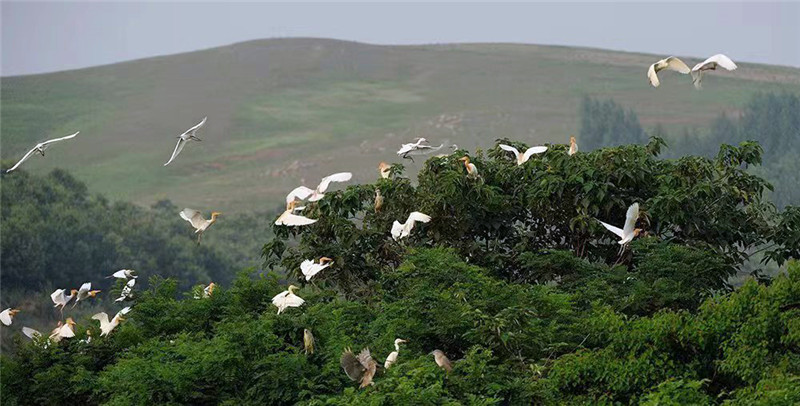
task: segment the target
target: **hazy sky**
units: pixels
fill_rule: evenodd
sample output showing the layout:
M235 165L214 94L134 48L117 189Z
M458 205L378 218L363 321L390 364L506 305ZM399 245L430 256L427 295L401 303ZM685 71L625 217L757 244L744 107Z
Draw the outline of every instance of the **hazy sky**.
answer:
M620 2L504 4L460 3L306 3L160 2L3 2L0 6L2 24L2 76L63 70L207 48L253 39L302 36L325 37L381 44L405 44L467 42L511 42L584 46L668 55L704 57L724 52L735 60L800 66L800 3L692 3Z

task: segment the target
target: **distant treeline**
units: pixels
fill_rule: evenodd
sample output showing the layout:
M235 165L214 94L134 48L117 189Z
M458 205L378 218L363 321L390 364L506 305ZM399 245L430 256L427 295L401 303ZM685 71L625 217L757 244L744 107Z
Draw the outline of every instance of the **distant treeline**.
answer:
M771 182L775 190L770 196L778 207L800 203L800 162L797 157L800 152L800 96L793 93L762 93L754 96L744 107L741 113L733 117L723 114L715 120L708 130L686 128L681 135L667 135L662 126L656 126L650 134L667 139L669 147L664 156L671 157L694 155L712 157L717 154L720 144L736 145L743 141L757 141L764 149L762 166L752 169ZM633 110L627 110L612 100L597 100L586 97L580 106L581 127L579 141L581 147L589 150L606 146L634 143L639 144L647 143L647 135Z

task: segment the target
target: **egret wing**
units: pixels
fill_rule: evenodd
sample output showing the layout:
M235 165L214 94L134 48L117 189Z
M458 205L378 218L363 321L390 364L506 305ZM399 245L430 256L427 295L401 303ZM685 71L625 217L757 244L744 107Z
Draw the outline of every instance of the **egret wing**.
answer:
M307 187L303 186L299 186L291 191L286 197L286 202L287 204L297 199L302 200L306 200L314 191Z
M672 56L665 59L666 64L666 68L683 74L687 74L690 72L690 68L680 59L676 57Z
M737 66L730 58L723 54L717 54L709 58L719 66L729 71L737 69Z
M311 219L304 216L296 215L291 213L287 211L276 220L275 224L278 225L295 226L299 226L312 224L318 221L317 219Z
M5 325L8 326L12 324L12 319L9 313L9 309L3 310L5 311L0 312L0 322Z
M202 127L206 122L207 120L207 115L203 120L194 126L184 132L182 135L191 134L192 134Z
M317 188L317 191L321 193L325 192L329 186L330 182L344 182L349 181L352 177L352 173L348 172L342 172L340 173L332 174L322 179L320 183Z
M63 137L53 139L45 141L41 143L43 146L46 145L53 143L70 139L76 137L79 133L80 132L76 132L76 133Z
M519 155L519 154L518 150L514 147L508 145L502 144L497 145L502 149L506 151L508 151L514 153L515 157Z
M633 233L636 222L639 216L639 207L638 203L633 203L628 209L626 213L626 220L623 229L623 235L626 236Z
M177 156L182 150L186 142L186 141L179 137L178 141L172 154L170 158L167 163L163 165L166 166L170 164Z
M524 160L528 160L531 156L535 154L539 154L544 152L547 151L548 147L544 146L534 146L536 147L531 147L526 150L523 156Z
M366 369L363 366L359 360L355 355L350 349L346 349L343 353L340 359L340 364L346 374L351 380L355 381L359 381L362 377Z
M650 83L653 87L657 87L661 84L658 78L657 73L655 68L656 64L652 64L648 69L647 74L648 79Z
M21 159L12 167L5 172L8 173L14 170L19 167L19 166L33 155L36 150L36 147L34 147L25 154L22 159Z
M433 154L443 148L445 145L444 143L436 146L421 145L417 148L409 152L407 155L417 156Z
M408 218L407 222L411 221L412 222L421 222L426 223L430 221L431 217L423 213L415 211L410 214Z
M34 339L42 336L42 333L32 328L27 327L23 327L22 329L22 333L28 337L32 339Z
M191 223L195 229L201 228L205 224L205 220L202 215L200 211L188 208L186 208L180 212L181 217L185 220Z
M400 236L404 227L404 225L395 220L392 226L391 230L391 234L393 238L393 239L397 240Z
M610 224L606 223L602 221L598 220L606 229L612 232L621 238L623 238L624 234L623 230Z
M87 283L83 283L79 289L79 295L83 293L89 292L91 289L91 282L85 282Z
M52 301L57 304L63 303L65 300L64 289L58 289L52 293L51 296Z
M95 314L90 318L92 319L100 321L101 325L101 328L109 323L109 318L107 313L103 312L100 312Z

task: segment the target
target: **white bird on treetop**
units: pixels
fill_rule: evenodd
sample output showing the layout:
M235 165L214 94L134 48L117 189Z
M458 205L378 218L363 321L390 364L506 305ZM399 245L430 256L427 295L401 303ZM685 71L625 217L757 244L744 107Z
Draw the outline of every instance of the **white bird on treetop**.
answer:
M384 367L385 369L389 369L396 361L398 357L399 353L399 344L407 342L408 341L398 338L394 341L395 350L388 355L385 361Z
M43 157L45 156L45 151L51 144L62 141L74 138L80 133L78 132L64 137L48 140L37 144L30 150L12 167L5 172L8 173L16 169L23 163L30 158L33 154L38 153Z
M301 298L293 293L294 290L299 288L291 284L287 289L287 290L280 293L273 297L272 301L273 305L279 308L277 314L279 314L289 307L299 307L304 304L305 301Z
M304 216L294 214L293 212L296 211L302 210L305 206L296 207L296 201L292 201L287 204L287 208L276 220L274 224L276 225L293 226L300 226L312 224L318 221L317 219L311 219Z
M649 82L654 87L658 87L660 83L657 73L662 70L667 69L675 71L684 74L688 74L690 71L689 67L681 60L673 56L657 61L648 68L647 75Z
M59 342L63 338L71 338L75 336L74 332L73 327L75 323L71 317L67 318L65 324L59 321L57 327L51 332L50 339L54 342Z
M701 83L704 71L715 70L718 66L730 71L737 69L737 66L730 58L723 54L717 54L710 57L704 61L694 66L691 71L694 86L698 89L702 88Z
M93 315L92 319L100 321L101 337L107 335L122 321L124 321L123 315L127 314L131 309L131 307L126 307L121 310L110 320L105 312L101 312Z
M578 152L578 145L576 140L574 136L570 136L570 147L568 153L569 156L571 156Z
M506 151L512 152L515 156L518 166L522 165L529 160L531 156L535 154L539 154L547 151L548 147L544 146L537 146L528 148L524 153L520 153L517 149L511 146L503 144L499 144L500 148Z
M168 162L163 165L166 166L170 164L180 153L184 147L187 142L191 140L202 141L195 135L198 129L199 129L208 121L206 116L202 121L189 129L182 134L177 136L178 140L174 150Z
M410 214L407 219L405 223L399 223L396 219L394 222L391 230L391 234L394 240L396 240L407 237L409 236L416 222L421 222L426 223L430 221L431 217L423 213L414 211Z

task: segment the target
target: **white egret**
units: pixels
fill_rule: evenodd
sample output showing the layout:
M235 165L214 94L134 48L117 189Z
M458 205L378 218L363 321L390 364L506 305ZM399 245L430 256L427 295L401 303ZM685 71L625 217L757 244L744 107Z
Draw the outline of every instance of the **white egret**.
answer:
M71 300L75 297L78 291L72 288L70 296L65 294L65 289L57 289L51 294L51 298L54 304L54 307L61 307L61 311L63 312L63 309L68 303Z
M569 156L571 156L578 152L578 145L574 136L570 136L570 147L568 153Z
M90 297L94 298L97 294L101 292L101 290L92 290L91 282L87 282L82 284L78 291L76 299L72 307L74 308L80 300L86 299Z
M402 339L398 338L394 341L395 350L389 354L385 361L384 367L385 369L389 369L396 361L398 357L399 353L399 345L400 343L404 343L407 341Z
M638 236L642 229L635 229L635 224L639 217L639 207L638 203L633 203L628 209L626 213L626 220L622 229L598 220L605 228L620 237L619 245L624 245L631 241L634 237Z
M201 212L190 208L185 208L180 213L181 218L190 223L195 230L195 234L198 236L197 243L199 244L204 231L217 221L217 217L223 213L215 211L211 213L211 218L207 220L203 217Z
M63 338L71 338L75 336L74 332L73 327L76 324L71 317L67 318L65 324L59 321L57 327L51 332L50 339L54 342L59 342Z
M318 221L317 219L311 219L304 216L294 214L293 212L297 210L301 210L305 207L296 207L296 202L292 201L287 204L287 209L275 220L275 225L296 226L300 226L312 224Z
M402 144L400 150L396 153L400 156L405 159L410 159L413 163L413 156L418 155L425 155L433 153L438 151L443 148L445 144L443 143L438 146L432 146L427 144L427 140L424 138L418 138L416 142L412 143Z
M547 151L548 147L544 146L537 146L528 148L524 153L520 153L517 149L511 146L503 144L499 144L500 148L506 151L512 152L515 156L518 166L522 165L529 160L531 156L535 154L539 154ZM468 163L468 158L466 157ZM468 167L468 172L470 172Z
M212 294L216 287L216 283L212 282L210 284L203 288L203 298L207 298L211 297Z
M14 316L21 310L17 309L8 308L0 312L0 322L4 325L9 326L12 324Z
M110 276L106 277L108 279L109 278L128 279L134 279L138 277L135 273L135 271L133 270L123 269L116 272Z
M307 281L309 281L318 273L326 268L330 266L334 263L332 259L327 257L321 257L317 264L312 260L304 260L300 266L301 270Z
M452 371L452 366L451 362L448 358L442 351L437 349L430 353L430 354L434 356L435 361L438 366L444 369L448 373Z
M391 167L392 166L385 162L380 162L378 167L379 171L380 174L383 179L387 179L390 177L391 171L390 172Z
M91 318L100 322L101 336L105 336L109 334L113 329L117 327L120 322L126 320L122 317L126 314L131 311L131 307L126 307L121 310L110 320L105 312L101 312L93 315Z
M737 69L737 66L730 58L723 54L717 54L710 57L704 61L694 66L691 71L694 86L698 89L702 87L701 85L702 77L705 71L712 70L716 70L717 67L721 67L729 71Z
M360 382L360 389L373 384L372 380L377 370L378 363L372 359L369 348L364 348L357 357L348 347L343 353L340 359L340 364L348 377L354 381Z
M314 337L312 333L309 329L304 329L304 352L307 354L313 354L314 352L314 347L315 341Z
M38 153L43 157L45 156L45 150L54 143L74 138L80 133L78 132L64 137L48 140L37 144L30 150L12 167L5 172L8 173L16 169L23 163L30 158L33 154Z
M126 300L132 299L133 295L132 296L132 291L136 281L136 279L129 279L121 291L120 295L121 296L114 301L116 302L120 302Z
M23 334L29 338L33 340L38 339L38 338L42 337L42 333L37 330L34 329L29 327L23 326L22 331Z
M289 307L299 307L304 304L305 301L301 298L293 293L294 290L298 289L295 285L290 285L287 290L280 293L273 297L272 301L273 305L279 308L277 314L279 314Z
M381 190L376 188L376 191L374 203L374 209L376 213L380 210L383 204L384 200L383 196L381 195L380 191Z
M476 166L472 162L471 164L468 156L465 156L459 159L459 160L464 162L464 165L467 171L468 177L472 178L476 178L479 177L478 171Z
M431 217L423 213L414 211L410 214L407 219L405 223L399 223L396 219L394 222L391 230L391 234L394 240L396 240L407 237L409 236L416 222L421 222L426 223L430 221Z
M690 74L690 69L683 61L676 57L671 56L669 57L658 61L648 67L647 76L650 83L653 87L658 87L660 83L657 73L662 70L667 69L675 71L684 74Z
M178 140L174 150L168 162L163 165L166 166L170 164L180 153L188 141L192 140L199 141L203 141L196 136L197 130L201 128L207 121L207 116L202 121L189 129L182 134L177 136Z

